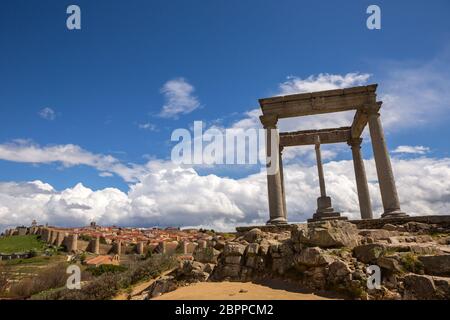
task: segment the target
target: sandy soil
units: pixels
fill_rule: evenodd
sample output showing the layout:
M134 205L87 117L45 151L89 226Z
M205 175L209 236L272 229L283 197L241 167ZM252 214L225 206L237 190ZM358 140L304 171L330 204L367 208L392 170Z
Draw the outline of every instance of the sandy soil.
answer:
M259 284L248 282L203 282L179 288L172 292L167 293L154 299L157 300L318 300L339 299L327 293L313 293L299 290L288 284L279 282L275 282Z

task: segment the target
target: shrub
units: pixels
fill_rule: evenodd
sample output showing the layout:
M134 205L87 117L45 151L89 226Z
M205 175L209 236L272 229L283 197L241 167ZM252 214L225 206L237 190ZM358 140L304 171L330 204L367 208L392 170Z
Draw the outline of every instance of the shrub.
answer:
M97 267L93 266L87 268L86 271L90 272L93 276L97 277L105 273L116 273L125 271L127 268L123 266L117 265L101 265Z
M47 290L64 286L66 283L68 275L66 273L66 264L62 263L45 269L39 272L38 275L32 278L25 278L11 286L10 292L12 296L24 297L28 297L39 292Z
M56 300L106 300L115 296L119 290L124 289L143 280L157 277L163 272L177 266L177 260L172 256L162 255L154 255L150 258L146 260L140 261L135 264L130 266L129 269L123 272L107 272L97 277L89 283L85 285L79 290L59 290L40 296L39 299Z
M423 264L421 263L416 255L412 253L407 253L402 256L401 261L402 266L408 271L411 272L416 273L420 273L421 270L423 270Z

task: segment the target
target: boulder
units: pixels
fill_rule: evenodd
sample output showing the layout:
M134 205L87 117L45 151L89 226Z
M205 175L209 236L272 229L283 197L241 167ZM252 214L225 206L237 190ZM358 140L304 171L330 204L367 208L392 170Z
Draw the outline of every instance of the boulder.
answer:
M205 281L209 278L210 274L212 271L209 265L194 261L185 261L182 266L182 267L177 273L179 279L185 280L190 282Z
M264 234L260 229L256 228L254 228L244 234L243 239L244 237L244 240L250 243L259 243L262 239Z
M259 244L255 243L250 243L247 247L246 252L246 256L254 256L258 254L259 250Z
M177 287L174 277L170 276L164 276L154 282L148 289L148 296L151 297L156 297L162 295L162 294L167 292L174 291Z
M241 256L244 254L246 246L242 244L235 242L227 242L224 247L223 254L226 256Z
M450 276L450 255L429 255L427 256L419 256L418 259L422 263L426 274L432 275L443 276Z
M237 265L241 264L241 258L243 257L239 256L226 256L225 259L225 263L228 264L239 264Z
M446 277L433 277L433 280L435 284L437 290L437 294L439 298L449 300L450 298L450 278Z
M334 262L329 265L328 274L328 281L333 284L338 283L342 284L352 280L352 272L348 265L343 261L339 260L335 260Z
M320 248L316 247L310 247L303 250L298 254L294 255L294 265L303 265L309 267L313 267L322 266L330 264L334 261L331 257L325 254Z
M327 221L323 221L310 223L307 226L303 225L294 225L291 235L292 242L301 243L311 246L323 248L330 248L347 247L352 248L356 246L360 243L360 238L358 230L354 224L340 220L331 220Z
M203 248L197 247L194 252L193 257L194 255L194 260L198 261L202 263L217 263L218 257L220 255L220 251L217 250L211 247Z
M386 246L381 244L375 243L371 244L367 244L358 246L353 249L353 255L360 261L364 263L375 263L378 258L385 252L386 248Z
M214 245L214 249L219 250L219 251L223 250L226 242L224 241L226 240L217 240Z
M403 298L407 300L426 300L435 299L436 286L435 285L432 277L423 275L411 274L407 274L403 279L404 288L405 290Z
M226 277L237 279L235 278L239 278L240 274L241 266L237 264L227 264L229 265L225 265L221 268L220 273L219 275L223 278L228 278Z
M403 270L399 262L397 257L391 256L382 256L377 259L376 264L380 267L394 273L399 273L403 272Z
M258 271L263 271L265 266L265 262L263 257L257 256L248 256L246 260L245 265L250 268L256 269Z

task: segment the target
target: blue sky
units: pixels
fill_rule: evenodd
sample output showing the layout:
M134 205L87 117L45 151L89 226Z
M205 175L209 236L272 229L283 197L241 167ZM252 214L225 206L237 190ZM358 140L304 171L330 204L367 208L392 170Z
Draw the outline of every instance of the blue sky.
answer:
M258 107L257 99L278 94L282 83L289 81L287 77L303 79L323 73L342 75L350 73L371 74L366 83L379 83L379 95L392 96L398 87L402 94L423 90L433 104L422 106L421 114L433 114L420 125L420 118L411 118L410 126L387 125L389 149L393 150L399 146L424 146L428 158L445 159L449 154L447 117L448 95L440 102L434 97L447 90L432 87L438 81L448 87L450 54L450 4L447 0L421 1L136 1L40 1L4 0L0 8L0 145L32 145L39 149L72 144L91 154L113 157L126 166L130 163L143 165L151 159L167 160L174 143L170 143L170 133L177 128L190 128L195 119L227 127L245 118L245 113ZM77 165L65 166L59 161L12 161L0 156L0 182L21 182L38 180L50 184L56 191L71 188L79 182L95 191L111 187L127 193L131 182L118 175L102 177L95 166ZM197 107L193 111L174 118L161 117L161 111L168 98L161 90L168 81L182 79L193 88L188 97ZM82 30L70 31L66 28L66 7L71 4L80 5L82 15ZM379 4L382 14L382 30L366 29L366 8L371 4ZM256 170L222 168L214 170L199 169L200 174L213 173L235 179L245 177ZM404 82L403 76L409 79L425 73L425 80ZM349 153L338 153L332 160L350 159ZM365 158L371 158L370 146L364 146ZM397 155L406 160L411 153Z

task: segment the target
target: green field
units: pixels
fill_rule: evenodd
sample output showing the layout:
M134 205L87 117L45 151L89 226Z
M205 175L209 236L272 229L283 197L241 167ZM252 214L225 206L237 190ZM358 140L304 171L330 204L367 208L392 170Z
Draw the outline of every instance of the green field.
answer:
M25 236L12 236L8 237L0 238L0 253L6 253L6 254L10 253L27 252L33 250L39 251L44 248L44 243L39 240L37 235L27 235Z

